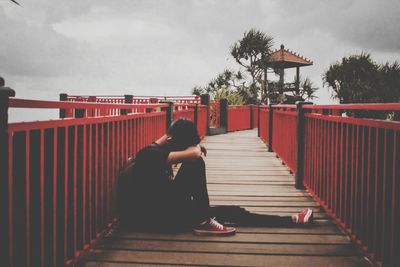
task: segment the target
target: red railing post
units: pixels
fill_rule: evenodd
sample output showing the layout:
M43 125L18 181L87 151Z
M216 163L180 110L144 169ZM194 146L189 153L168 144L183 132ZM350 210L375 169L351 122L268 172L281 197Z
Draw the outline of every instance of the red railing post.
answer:
M257 121L258 137L260 137L260 103L257 108L257 114L258 112Z
M97 110L93 109L88 110L87 108L86 113L86 117L96 117L96 111ZM88 102L93 103L97 102L96 101L96 96L89 96L88 98Z
M135 96L131 95L124 95L124 103L128 104L132 104L133 102L133 97ZM131 111L125 109L121 109L121 115L128 115L126 114L131 113Z
M0 171L0 226L0 248L0 266L12 266L12 253L13 255L12 246L12 235L11 226L9 222L10 217L10 213L12 210L10 206L11 202L10 196L11 196L9 185L11 181L9 181L9 158L10 156L9 151L8 128L8 117L9 97L15 97L15 91L8 87L4 87L5 83L3 78L0 77Z
M273 146L272 148L273 142L273 109L272 104L269 104L269 112L268 129L268 152L273 152Z
M210 131L209 129L210 127L210 98L209 94L203 94L199 97L201 97L201 105L203 105L207 106L206 117L206 135L209 135Z
M173 118L173 111L174 109L173 102L167 102L169 106L166 109L166 129L167 131L172 122Z
M228 132L228 103L227 99L220 99L220 127L226 128L225 129L225 131Z
M74 116L76 118L84 118L85 116L85 114L86 110L84 109L75 109Z
M250 106L249 104L250 112L250 129L253 129L254 127L254 120L253 122L254 118L254 106L252 103Z
M313 104L309 102L298 102L297 105L297 149L296 166L295 181L295 185L296 189L303 189L305 188L303 183L304 175L304 161L305 127L305 123L304 110L301 105L308 104Z
M59 100L62 101L67 101L67 99L68 95L64 93L60 93L62 94L59 94ZM60 109L59 112L59 118L65 118L66 116L66 110L64 109Z
M194 110L194 117L193 121L197 129L198 129L198 104L195 104L194 108L193 106Z

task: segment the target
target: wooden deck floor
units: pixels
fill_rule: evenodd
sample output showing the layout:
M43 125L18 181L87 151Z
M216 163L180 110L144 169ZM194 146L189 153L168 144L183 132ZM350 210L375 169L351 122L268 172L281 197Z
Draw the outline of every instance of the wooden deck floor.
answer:
M315 223L312 227L292 228L266 228L238 227L236 235L228 237L198 237L189 232L179 234L113 233L93 250L86 259L85 266L89 267L96 266L149 266L153 265L180 266L318 266L372 266L362 256L346 235L341 232L306 192L294 189L294 179L273 153L268 153L265 146L257 137L257 132L253 130L208 137L204 140L204 144L208 149L207 166L208 188L212 205L239 205L257 213L288 215L300 211L305 207L312 207L315 212Z

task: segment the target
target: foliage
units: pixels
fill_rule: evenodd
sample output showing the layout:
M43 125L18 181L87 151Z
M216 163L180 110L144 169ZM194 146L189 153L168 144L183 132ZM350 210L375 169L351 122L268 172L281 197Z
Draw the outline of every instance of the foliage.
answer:
M310 78L306 77L303 81L300 77L300 96L303 101L316 99L317 97L315 94L318 88L314 87L314 85Z
M331 65L324 75L324 84L329 86L333 91L332 97L340 100L340 103L344 103L377 102L377 94L375 84L378 77L378 67L375 62L373 62L369 54L363 53L359 55L354 55L347 58L346 57L342 58L342 61Z
M226 87L222 87L215 91L214 90L213 98L214 100L225 99L227 100L229 105L241 105L245 104L245 102L243 98L238 91L234 91L229 89Z
M387 63L380 65L373 61L369 53L362 53L359 55L354 55L347 57L343 57L342 61L331 65L328 70L324 73L323 79L325 85L332 89L332 97L337 99L342 103L366 103L371 102L375 103L392 102L400 102L400 66L398 62L391 63ZM380 112L370 112L360 115L376 118L386 118L388 114Z
M234 72L226 68L222 73L218 74L215 78L210 81L206 87L202 87L196 86L192 89L192 94L198 95L206 93L210 94L211 98L215 100L219 99L224 98L228 100L228 104L234 105L238 105L246 103L246 101L240 93L239 88L243 87L244 80L244 76L240 71Z
M268 85L270 93L268 95L271 103L275 103L292 104L296 103L298 101L311 101L317 97L315 94L318 88L316 88L310 78L302 79L300 76L299 90L297 91L294 83L290 84L285 84L285 93L282 95L279 94L279 87L282 85L278 82L272 82Z

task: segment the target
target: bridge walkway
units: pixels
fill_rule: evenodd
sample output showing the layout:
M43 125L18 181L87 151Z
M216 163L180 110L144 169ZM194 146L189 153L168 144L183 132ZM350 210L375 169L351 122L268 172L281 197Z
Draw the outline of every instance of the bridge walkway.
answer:
M274 154L267 152L266 147L258 137L256 131L250 130L215 136L207 136L203 142L209 151L206 159L208 184L211 205L240 205L253 212L268 214L290 215L307 207L312 207L315 213L315 222L311 227L283 228L237 227L237 234L229 237L198 237L189 232L177 234L126 233L113 232L86 256L83 265L88 267L99 266L107 267L122 266L150 266L154 265L173 266L339 266L372 266L362 255L357 247L330 219L305 190L295 190L294 185L294 177Z

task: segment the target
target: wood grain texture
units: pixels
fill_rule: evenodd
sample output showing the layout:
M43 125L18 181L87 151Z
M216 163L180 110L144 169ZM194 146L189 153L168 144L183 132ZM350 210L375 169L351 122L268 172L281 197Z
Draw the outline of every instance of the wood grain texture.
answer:
M171 234L147 233L139 232L121 233L116 229L93 249L86 258L83 265L89 267L100 266L105 267L128 266L291 266L372 266L362 255L359 249L330 219L305 190L295 190L294 185L294 177L273 153L269 153L257 135L256 130L250 130L208 137L203 142L209 151L206 159L208 186L211 205L238 205L256 213L289 216L300 211L306 207L311 207L314 211L315 222L312 226L292 228L273 227L237 227L236 235L224 237L195 236L190 232Z

